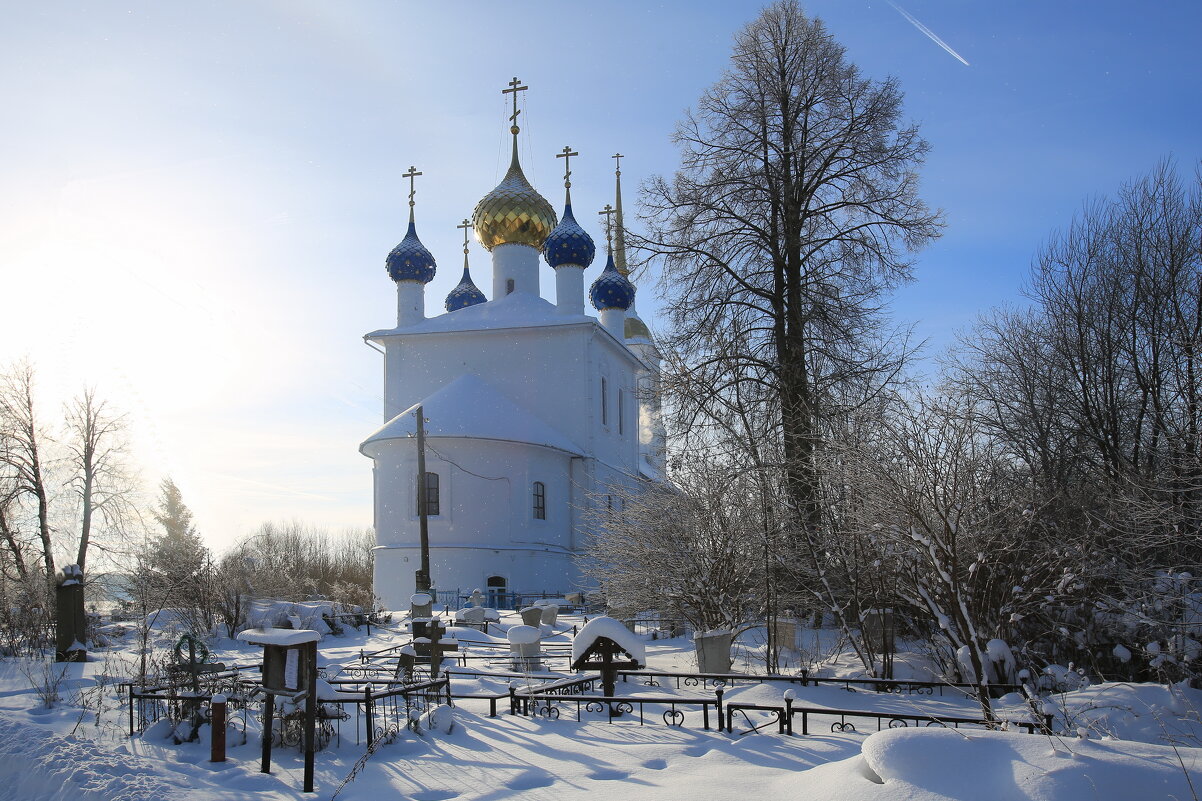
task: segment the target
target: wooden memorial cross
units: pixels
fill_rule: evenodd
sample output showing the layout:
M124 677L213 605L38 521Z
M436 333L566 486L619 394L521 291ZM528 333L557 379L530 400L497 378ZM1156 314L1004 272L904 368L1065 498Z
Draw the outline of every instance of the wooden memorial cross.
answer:
M422 634L418 635L418 629L416 624L414 630L415 638L422 637L429 639L428 643L414 642L415 652L420 656L428 656L430 661L430 678L435 680L438 676L442 659L445 653L458 650L458 642L443 643L446 630L442 621L436 618L431 618L422 628Z
M575 670L599 670L601 674L603 694L608 698L613 698L618 670L636 670L644 667L633 656L612 639L599 635L571 666ZM617 656L625 656L624 660L618 661Z
M195 693L199 693L199 684L198 677L203 674L218 672L225 670L224 663L208 661L210 654L204 643L190 634L184 634L175 645L174 652L175 662L168 668L172 671L189 674L191 678L192 689ZM185 645L187 649L187 657L184 654Z

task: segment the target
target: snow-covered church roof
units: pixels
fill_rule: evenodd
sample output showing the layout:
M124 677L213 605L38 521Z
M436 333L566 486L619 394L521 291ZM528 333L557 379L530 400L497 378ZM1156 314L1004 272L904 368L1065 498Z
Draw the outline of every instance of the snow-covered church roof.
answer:
M555 305L542 298L527 292L514 292L492 301L475 305L437 316L401 328L377 330L367 335L368 339L398 334L437 333L441 332L487 330L595 323L596 319L585 315L565 315L558 312Z
M370 457L369 446L373 443L396 439L407 439L416 435L415 408L423 405L427 437L454 437L516 442L541 446L583 456L583 451L567 437L485 381L472 374L464 374L394 417L365 440L360 447L361 452ZM454 314L460 314L473 310L468 308Z

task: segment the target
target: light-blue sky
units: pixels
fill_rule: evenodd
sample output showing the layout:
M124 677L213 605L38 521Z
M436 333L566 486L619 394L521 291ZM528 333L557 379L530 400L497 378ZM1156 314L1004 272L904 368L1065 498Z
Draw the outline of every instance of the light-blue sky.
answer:
M406 167L418 165L418 231L441 263L426 304L435 311L460 274L459 222L498 180L506 164L506 108L499 91L514 74L525 82L522 146L527 175L557 207L563 200L556 151L572 144L576 216L600 238L594 212L611 199L613 152L622 151L628 208L641 178L676 169L669 133L685 108L725 69L732 33L759 10L758 3L679 2L651 3L238 2L8 2L0 29L0 99L7 123L0 129L1 362L26 352L39 366L48 409L86 380L131 411L137 455L152 477L171 472L213 544L226 544L264 520L291 517L336 527L370 524L370 468L356 444L380 422L381 363L360 336L395 321L395 295L382 261L404 232ZM897 3L970 63L963 65L882 0L817 0L809 3L868 76L896 76L932 148L923 176L924 198L947 213L945 237L918 256L915 282L899 291L894 314L938 347L989 305L1015 299L1033 251L1088 198L1107 193L1171 153L1187 174L1201 155L1202 5L1192 0L1150 3L909 0ZM472 245L477 282L487 287L487 254ZM644 278L639 306L654 326L652 292Z

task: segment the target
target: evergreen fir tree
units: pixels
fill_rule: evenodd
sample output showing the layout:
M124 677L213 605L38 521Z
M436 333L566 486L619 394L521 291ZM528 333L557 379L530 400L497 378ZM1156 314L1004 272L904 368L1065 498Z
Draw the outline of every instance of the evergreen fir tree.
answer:
M182 500L182 493L170 478L164 478L161 484L158 508L153 515L163 530L153 544L149 561L152 568L175 581L182 581L185 577L203 569L209 560L209 553L194 525L191 511Z

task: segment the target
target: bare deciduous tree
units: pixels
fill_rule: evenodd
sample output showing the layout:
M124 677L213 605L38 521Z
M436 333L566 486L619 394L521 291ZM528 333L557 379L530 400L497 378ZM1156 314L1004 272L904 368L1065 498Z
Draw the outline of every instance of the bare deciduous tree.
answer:
M8 498L19 503L28 499L34 507L36 516L36 535L41 551L41 562L48 582L54 582L55 570L54 546L50 518L51 491L47 474L48 468L45 449L47 437L36 415L35 404L35 371L28 362L22 361L12 366L0 376L0 466L7 475L9 483ZM12 517L8 517L10 529Z
M89 549L94 545L94 521L97 517L109 526L118 526L134 513L133 500L136 489L125 462L126 422L124 415L113 413L105 401L97 398L94 389L88 388L66 406L66 441L72 473L69 482L81 503L80 532L75 562L84 570Z
M816 454L824 435L824 420L842 403L863 395L842 390L866 377L887 380L899 367L899 340L885 329L881 308L883 295L911 274L907 254L937 236L940 220L918 198L916 172L928 147L914 126L901 125L902 95L893 79L878 82L863 78L819 20L807 18L795 0L779 0L737 35L730 69L677 128L675 139L682 151L682 165L672 181L653 179L642 194L651 232L638 242L644 256L661 258L672 344L688 355L688 368L704 374L713 391L699 405L721 404L733 394L768 398L774 407L788 496L804 537L822 526L822 488ZM729 347L727 331L740 332L736 348Z
M631 613L653 611L686 621L698 632L721 630L736 632L758 623L763 612L761 526L756 505L746 501L758 492L754 476L717 463L694 459L676 459L671 474L672 484L655 484L636 489L621 485L608 488L605 493L591 499L590 512L596 536L588 544L581 566L586 575L596 582L609 607Z

